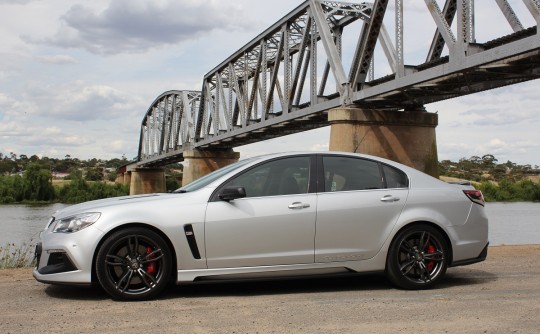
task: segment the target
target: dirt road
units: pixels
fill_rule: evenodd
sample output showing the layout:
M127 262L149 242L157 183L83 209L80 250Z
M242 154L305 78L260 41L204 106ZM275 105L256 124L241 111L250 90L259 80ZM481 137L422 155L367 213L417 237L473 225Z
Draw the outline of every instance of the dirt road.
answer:
M382 275L369 275L343 278L219 284L171 287L157 300L145 302L114 302L98 288L76 288L44 285L33 280L30 269L0 270L0 332L5 333L158 333L418 333L540 333L540 245L491 247L487 261L469 266L449 269L446 279L438 289L426 291L405 291L394 289Z

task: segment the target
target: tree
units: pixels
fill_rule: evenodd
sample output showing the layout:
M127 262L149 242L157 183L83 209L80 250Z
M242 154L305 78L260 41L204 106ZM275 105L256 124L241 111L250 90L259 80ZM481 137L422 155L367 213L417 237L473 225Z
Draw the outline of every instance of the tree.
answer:
M11 173L15 173L17 171L18 167L17 163L13 161L8 159L3 159L5 160L0 160L0 175L6 175Z
M482 157L482 167L486 169L490 169L494 167L498 161L492 154L487 154L483 156Z
M54 188L52 184L52 177L50 171L46 169L42 169L40 165L36 163L29 163L25 172L23 178L24 199L34 201L48 201L53 200L55 196L54 192Z
M118 174L116 171L112 171L114 172L109 172L107 175L107 180L111 182L115 182Z
M86 170L86 174L85 179L89 181L101 181L103 178L103 174L101 168L89 168Z

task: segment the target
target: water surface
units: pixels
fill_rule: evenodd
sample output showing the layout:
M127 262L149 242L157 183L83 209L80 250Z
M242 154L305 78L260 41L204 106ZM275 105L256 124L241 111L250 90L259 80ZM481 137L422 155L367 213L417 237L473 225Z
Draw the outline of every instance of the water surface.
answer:
M65 204L56 203L47 205L0 205L0 247L12 242L17 245L24 243L34 243L39 237L39 232L43 229L53 213L69 205Z
M501 245L540 244L540 203L519 202L513 203L487 203L486 207L489 220L489 233L490 245Z

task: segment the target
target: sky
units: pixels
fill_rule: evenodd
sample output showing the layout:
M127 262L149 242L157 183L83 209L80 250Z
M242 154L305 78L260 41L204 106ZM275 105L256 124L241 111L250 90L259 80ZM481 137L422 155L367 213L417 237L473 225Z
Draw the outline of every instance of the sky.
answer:
M135 158L137 154L141 121L151 103L162 93L169 90L200 90L204 75L260 33L303 2L294 0L60 0L0 0L0 154L34 155L63 158L67 155L81 159ZM540 81L536 80L472 95L426 105L427 111L438 113L437 139L439 160L452 160L492 154L501 162L511 161L520 164L540 165ZM405 62L420 63L419 59L425 56L435 27L423 0L408 0L405 5ZM328 149L329 127L236 148L243 157L279 151ZM494 2L476 1L477 40L481 42L512 33ZM534 21L522 2L510 1L525 27L535 25ZM393 31L393 16L388 14L385 23ZM383 76L388 66L375 64ZM394 4L390 1L390 12Z

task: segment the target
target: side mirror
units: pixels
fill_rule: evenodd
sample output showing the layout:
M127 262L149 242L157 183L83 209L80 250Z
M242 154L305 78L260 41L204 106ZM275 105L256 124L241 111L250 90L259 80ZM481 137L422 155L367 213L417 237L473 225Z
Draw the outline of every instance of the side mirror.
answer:
M221 191L218 195L219 199L223 200L228 202L235 199L242 198L246 197L246 192L244 187L232 186L228 187L223 188Z

